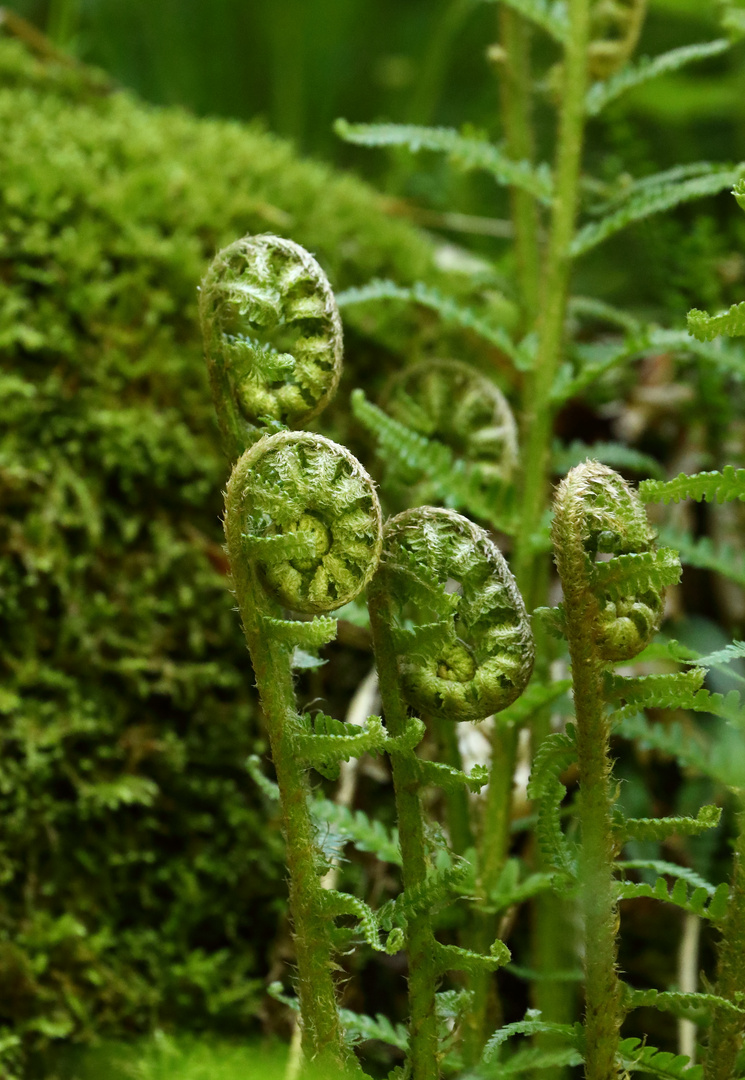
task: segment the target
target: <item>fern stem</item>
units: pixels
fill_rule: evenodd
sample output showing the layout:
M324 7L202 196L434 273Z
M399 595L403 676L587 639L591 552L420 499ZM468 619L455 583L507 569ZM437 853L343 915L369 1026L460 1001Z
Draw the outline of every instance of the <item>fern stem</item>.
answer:
M332 970L332 953L328 916L323 909L323 892L318 873L315 829L309 811L309 789L307 777L295 746L294 729L298 721L291 664L292 651L274 642L260 630L260 615L276 615L270 607L261 584L255 580L256 570L240 559L232 561L233 581L267 728L280 797L289 881L289 901L293 927L298 979L298 992L303 1029L302 1045L305 1058L341 1064L347 1060L338 1013Z
M569 0L569 30L564 55L562 105L560 110L554 198L552 208L546 270L541 293L542 309L538 325L539 339L535 365L526 387L523 429L527 436L524 464L524 480L521 525L516 548L514 572L529 611L539 602L536 587L537 562L534 550L534 538L546 505L553 416L551 393L561 351L571 265L570 246L574 235L579 191L579 178L585 121L585 97L587 82L587 55L590 21L590 0Z
M409 964L408 983L410 1015L410 1058L413 1080L439 1080L437 1028L435 1005L436 972L431 921L427 913L421 912L407 924L406 937ZM423 883L426 877L427 865L418 763L415 751L402 749L391 753L391 758L401 850L404 892ZM374 579L370 587L368 601L383 711L387 728L393 737L403 735L406 729L407 709L399 683L397 656L391 632L390 602Z
M461 785L459 788L447 788L444 793L451 846L456 854L463 856L474 843L471 825L467 790ZM459 747L456 725L442 718L434 717L433 723L441 750L440 760L454 768L463 771L463 762Z
M738 833L735 845L735 863L727 913L723 927L723 935L719 948L719 963L716 993L734 1002L736 992L745 990L745 806L742 802L737 820ZM714 1008L707 1051L704 1063L704 1080L727 1080L734 1075L736 1058L743 1041L743 1016L721 1008Z
M531 72L530 55L531 29L529 23L513 10L503 4L499 8L499 31L504 54L500 82L500 103L507 150L510 157L518 161L532 162L534 158L534 140L531 103ZM514 230L518 277L525 325L532 325L538 312L539 296L539 219L536 199L529 193L514 186L510 190L511 215Z
M487 901L495 892L509 852L511 818L518 732L514 724L497 725L492 736L492 753L489 781L483 815L483 829L479 850L480 856L478 889L483 901ZM473 1003L466 1020L464 1047L467 1063L475 1063L480 1056L489 1033L502 1021L501 1006L492 973L483 970L472 973L470 985L473 995ZM471 949L482 954L487 953L497 934L497 920L495 916L477 910L477 924Z

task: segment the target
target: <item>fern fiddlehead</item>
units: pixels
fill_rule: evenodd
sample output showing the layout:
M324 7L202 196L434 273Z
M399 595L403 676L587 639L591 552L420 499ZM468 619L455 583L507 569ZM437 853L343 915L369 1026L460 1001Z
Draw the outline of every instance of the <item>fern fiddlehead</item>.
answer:
M577 729L576 740L579 765L581 837L580 878L585 935L586 1007L586 1075L589 1080L607 1080L618 1075L617 1051L622 1011L622 992L616 969L617 887L612 875L617 842L614 832L609 749L610 726L604 698L604 672L609 662L631 659L645 647L659 625L663 609L663 586L671 580L668 553L655 551L653 535L641 503L622 478L606 466L589 461L571 470L556 492L553 534L555 557L564 595L564 623L571 656ZM614 556L608 561L595 561L605 555Z
M425 507L400 514L386 525L382 562L369 590L370 615L386 725L394 738L408 729L407 704L448 720L479 720L513 702L526 685L533 667L533 644L524 605L501 554L485 532L454 512ZM414 1080L435 1080L439 1076L435 994L436 977L443 970L462 968L473 974L498 967L510 956L500 941L493 944L489 955L440 946L434 938L429 911L419 911L406 930L409 961L410 1044ZM402 853L404 904L424 886L428 878L428 856L425 843L420 789L428 782L440 782L440 772L418 759L412 747L402 746L391 754ZM446 769L448 780L469 782L465 775Z
M300 426L320 412L335 392L340 377L342 354L342 328L333 292L320 266L306 250L289 240L269 235L240 238L217 254L202 281L200 293L200 317L213 396L223 439L232 461L261 435L267 422L279 422L290 427Z
M382 542L380 508L371 480L349 451L321 436L305 433L283 432L261 438L238 459L227 487L225 528L232 578L268 729L280 795L290 881L290 906L293 920L305 1051L309 1058L329 1056L339 1062L345 1057L332 977L330 917L343 912L320 886L321 862L309 809L306 769L313 760L313 734L296 711L293 683L293 654L295 647L316 648L336 636L336 620L320 615L307 622L284 619L283 608L309 613L327 612L341 606L364 588L376 568ZM323 736L319 752L326 762L335 753ZM370 729L371 739L380 743L379 734ZM350 753L346 745L340 745L339 754Z

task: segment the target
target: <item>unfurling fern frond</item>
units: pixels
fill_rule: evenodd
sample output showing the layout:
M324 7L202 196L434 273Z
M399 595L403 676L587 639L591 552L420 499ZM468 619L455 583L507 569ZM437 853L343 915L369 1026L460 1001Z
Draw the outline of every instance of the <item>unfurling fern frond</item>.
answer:
M648 480L641 483L639 489L640 498L645 502L677 503L684 499L723 503L736 500L745 501L745 469L736 469L728 464L721 472L713 471L689 475L682 473L673 480L665 481Z
M636 47L646 11L646 0L601 0L592 5L591 16L590 41L588 47L588 58L589 74L592 79L608 79L626 64Z
M721 54L731 47L731 43L725 39L718 39L709 42L680 47L654 57L641 57L635 64L626 66L606 80L594 82L587 93L586 104L588 115L596 116L612 101L628 90L660 76L680 69L690 63Z
M481 463L454 458L454 447L419 433L388 414L366 399L362 390L353 391L351 401L353 414L378 440L378 451L389 469L388 479L399 486L405 485L410 494L413 485L413 501L446 502L450 507L463 509L492 523L508 535L515 530L509 507L510 490L495 474L496 466L488 467L485 475Z
M744 165L712 167L698 175L678 183L672 182L666 174L660 174L655 183L651 176L631 187L621 207L599 221L588 223L578 231L570 248L572 256L577 257L585 253L626 226L689 201L717 194L734 184L742 173Z
M311 255L292 241L269 235L243 237L217 254L201 283L200 314L213 397L226 449L234 460L261 435L267 421L298 427L322 410L335 391L341 374L342 328L332 290L323 271Z
M484 1049L481 1061L484 1065L489 1065L498 1059L500 1047L515 1035L551 1035L580 1052L584 1051L584 1037L581 1023L572 1025L543 1021L536 1010L528 1010L525 1019L504 1025L497 1030L488 1041Z
M448 631L446 641L428 655L398 655L398 666L403 692L413 707L450 720L479 720L508 706L519 696L529 680L533 662L533 642L523 602L503 557L486 532L454 512L427 507L402 513L387 523L383 561L373 586L375 592L385 594L392 609L392 627L433 623L443 616L442 596L452 599L445 620Z
M339 308L364 303L372 303L384 300L398 300L408 303L417 303L437 313L445 324L467 330L505 353L519 369L525 369L527 365L526 357L514 343L503 328L450 297L445 296L435 288L421 283L416 283L410 287L400 286L389 280L377 279L363 286L351 288L337 295L336 300Z
M541 202L549 204L552 196L552 178L550 168L546 165L536 167L528 162L516 161L498 147L488 141L487 137L465 136L453 129L394 124L351 124L340 118L334 125L335 133L346 141L369 147L384 146L402 146L414 153L424 150L446 153L454 165L465 171L477 169L487 171L498 183L517 187L528 192Z
M484 484L489 488L507 483L512 479L517 467L517 425L507 400L491 380L482 375L471 366L457 361L432 359L405 368L388 383L382 405L392 417L420 434L449 446L455 455L477 467Z

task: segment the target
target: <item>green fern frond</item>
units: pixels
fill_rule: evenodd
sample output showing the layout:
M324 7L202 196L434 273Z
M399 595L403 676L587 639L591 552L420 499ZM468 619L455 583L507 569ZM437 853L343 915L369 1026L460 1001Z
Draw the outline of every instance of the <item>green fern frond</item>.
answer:
M444 790L456 791L465 785L472 793L477 794L490 781L487 767L475 765L469 775L464 772L444 763L434 761L420 760L418 764L418 771L422 785L433 785L438 786Z
M579 296L569 298L568 307L569 313L574 317L583 317L603 322L621 328L631 335L639 333L642 329L640 321L627 311L593 297Z
M335 133L348 142L370 147L401 146L414 153L424 150L445 153L453 165L465 171L486 170L498 183L519 188L529 193L546 205L550 204L553 188L551 169L546 165L534 166L528 162L514 160L484 137L465 136L453 129L388 123L378 124L351 124L341 118L334 123Z
M532 612L532 617L539 619L543 627L556 639L561 640L566 638L566 630L565 611L563 603L560 603L553 607L538 607Z
M563 446L555 442L553 452L553 469L559 475L564 475L573 467L590 458L617 469L628 469L646 476L663 479L662 466L651 456L619 443L596 443L589 445L575 439L571 444Z
M606 674L605 689L607 698L611 701L621 701L629 705L654 708L689 708L703 684L705 674L703 670L695 669L691 671L632 677L627 677L611 674Z
M338 626L335 618L328 616L318 616L306 621L277 619L262 615L261 620L262 627L270 639L276 642L287 646L308 649L317 649L336 639Z
M740 659L745 659L745 642L739 641L735 641L722 649L718 650L703 657L698 657L694 660L687 660L682 662L706 668L729 664L734 661Z
M429 911L447 899L451 894L453 889L469 870L467 864L460 862L446 867L433 870L427 876L423 882L402 892L393 900L383 904L378 914L380 925L386 928L390 926L400 926L405 928L409 920L415 918L417 914L423 911Z
M505 943L497 939L490 948L490 953L486 955L453 945L444 945L439 942L434 942L434 957L438 971L442 974L452 971L458 971L476 973L483 971L493 971L510 962L511 954Z
M628 65L607 80L594 83L587 92L586 101L586 109L589 116L596 116L612 101L628 90L660 76L680 69L690 63L723 53L729 48L731 43L725 39L717 39L710 42L695 44L674 49L653 58L643 57L634 64Z
M583 1051L583 1029L580 1023L570 1025L544 1021L540 1019L540 1013L535 1010L528 1010L525 1019L502 1026L490 1037L485 1046L481 1060L485 1064L489 1064L497 1059L500 1047L511 1038L516 1035L532 1036L537 1035L550 1035L562 1039L570 1046L579 1051Z
M315 553L315 547L312 536L308 533L294 532L296 533L283 533L267 536L244 535L242 538L246 557L252 560L259 559L265 565L275 565L292 559L313 557Z
M660 548L655 551L617 555L608 561L595 563L592 569L592 586L611 599L616 600L633 593L640 595L647 591L661 590L669 586L677 584L680 579L681 569L677 552L670 548Z
M745 469L728 465L720 472L714 471L688 475L681 472L675 479L663 482L653 480L643 481L639 487L639 494L643 501L648 502L678 503L683 499L691 499L710 502L715 501L722 503L737 500L745 501Z
M618 861L615 865L620 869L650 869L662 874L681 879L685 881L695 889L704 888L710 896L714 895L717 888L690 868L662 860L651 860L638 859Z
M417 282L411 287L402 287L389 280L376 279L364 286L345 290L336 296L337 307L341 308L355 304L374 302L385 300L399 300L409 303L417 303L437 313L444 323L469 331L504 352L520 370L525 370L528 363L525 353L514 344L503 328L483 318L471 309L440 293L437 289Z
M561 874L537 872L528 875L523 882L509 879L503 872L495 890L488 895L482 910L495 914L544 892L559 888L566 884L566 880ZM505 867L505 871L514 863L519 870L519 859L510 859Z
M624 1007L628 1010L644 1007L650 1007L672 1012L677 1016L684 1018L694 1011L699 1012L714 1007L737 1014L745 1014L745 1006L735 1003L716 994L693 992L667 991L659 991L655 989L636 989L626 986L624 996Z
M560 44L565 44L568 40L570 31L566 8L559 0L518 0L505 0L507 5L531 22L545 31Z
M625 840L664 840L673 835L698 835L718 825L721 817L721 808L714 805L705 805L700 808L696 817L682 816L673 816L658 818L624 818L619 823L619 829Z
M692 1066L688 1057L661 1051L654 1047L643 1043L641 1039L633 1037L620 1041L618 1050L617 1059L620 1065L627 1071L641 1071L655 1076L660 1080L703 1080L703 1067L699 1065Z
M712 315L697 309L693 309L687 313L687 323L689 334L701 341L711 341L718 336L736 337L745 335L745 302L741 302L731 306L727 311Z
M309 730L296 736L295 744L299 755L307 766L321 770L325 767L336 764L351 757L358 757L365 753L379 754L387 747L388 737L380 717L369 717L363 726L358 727L349 725L324 714L319 714L314 717L306 713L303 718Z
M715 546L708 537L692 538L688 533L665 526L659 530L659 537L662 542L678 551L681 563L720 574L739 585L745 588L745 554L726 544Z
M358 1014L346 1009L339 1009L339 1015L345 1038L348 1045L353 1046L365 1041L376 1040L406 1052L409 1044L408 1033L404 1024L393 1024L388 1018L381 1014L377 1014L374 1018L364 1014Z
M401 866L401 853L397 829L388 830L382 822L376 819L371 819L361 810L354 810L327 799L317 799L311 803L311 814L316 823L323 823L330 827L342 842L351 842L358 851L374 854L381 861Z
M641 897L651 898L670 903L684 910L716 923L720 921L726 913L730 888L726 882L720 885L710 899L706 888L696 888L689 894L686 882L678 879L670 891L665 878L657 878L654 884L625 882L619 883L618 900L635 899Z
M716 194L733 185L742 173L743 166L738 164L708 172L677 183L666 179L657 183L652 182L654 178L647 178L632 187L621 208L598 221L589 223L579 230L570 248L571 255L577 257L585 253L606 239L629 225L692 200Z
M576 858L561 826L561 804L567 790L559 779L560 773L576 759L576 746L573 736L568 733L557 732L550 735L543 741L534 759L527 791L528 797L537 803L536 837L546 865L554 868L569 879L576 878Z

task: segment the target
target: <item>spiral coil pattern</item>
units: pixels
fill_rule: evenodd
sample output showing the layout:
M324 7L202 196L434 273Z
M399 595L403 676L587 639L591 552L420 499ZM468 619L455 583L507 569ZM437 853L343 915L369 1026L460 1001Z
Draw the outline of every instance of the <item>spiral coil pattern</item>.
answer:
M284 606L296 612L310 613L332 611L353 599L368 583L378 564L382 543L381 509L371 479L350 452L336 443L316 434L284 432L262 438L237 462L228 492L228 519L237 494L240 507L240 541L246 554L258 567L267 589ZM229 549L238 541L227 520Z
M453 511L428 507L402 512L386 524L383 557L376 585L390 596L400 674L404 695L412 707L446 719L479 721L511 704L525 688L532 672L535 646L521 595L501 553L485 531Z
M331 287L317 262L306 250L291 241L270 235L246 236L217 253L203 280L200 295L200 315L212 388L224 438L237 454L261 436L260 423L271 419L291 427L300 426L319 412L335 392L341 371L342 349L341 323Z
M561 574L565 595L588 588L594 593L598 612L594 633L595 644L601 660L616 662L633 658L649 643L659 627L664 609L664 591L649 581L637 585L629 576L628 587L615 588L611 594L602 584L607 577L601 556L641 555L655 552L655 534L649 523L642 503L623 478L609 467L593 461L588 461L571 470L557 491L554 529L554 544L561 573L561 553L569 545L580 547L584 554L583 581L575 581L572 574Z
M467 364L453 360L431 359L404 369L389 384L383 403L390 415L423 436L442 442L452 450L455 456L477 466L485 486L510 481L516 469L518 456L516 423L507 400L494 383Z

